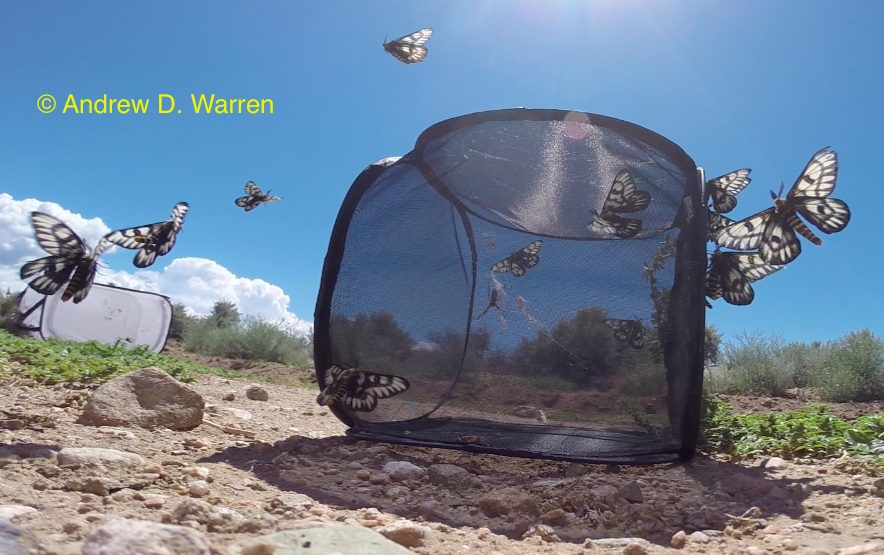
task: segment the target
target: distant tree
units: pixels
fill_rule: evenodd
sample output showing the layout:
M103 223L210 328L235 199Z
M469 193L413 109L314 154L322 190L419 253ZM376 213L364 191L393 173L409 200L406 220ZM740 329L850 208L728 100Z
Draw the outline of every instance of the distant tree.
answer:
M705 361L707 366L713 366L717 364L722 340L722 336L721 334L714 325L707 325L705 331Z
M187 314L185 306L182 304L178 303L173 305L172 310L172 319L169 334L170 339L183 342L186 329L195 322L195 318Z
M235 304L229 301L221 301L215 302L212 311L206 322L220 329L236 327L240 324L241 315Z
M584 384L591 382L594 378L611 375L615 368L618 354L611 330L605 323L607 316L604 310L595 307L581 310L571 319L559 322L550 333L540 330L534 340L523 339L517 347L511 361L519 373L534 376L552 375Z
M9 332L15 335L22 335L24 332L17 326L16 321L18 314L18 293L13 293L10 288L4 293L0 292L0 328Z

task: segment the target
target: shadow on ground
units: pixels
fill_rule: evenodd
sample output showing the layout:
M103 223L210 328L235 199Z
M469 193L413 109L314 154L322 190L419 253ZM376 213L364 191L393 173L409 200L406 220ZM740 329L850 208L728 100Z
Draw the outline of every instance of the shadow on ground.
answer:
M767 520L782 514L798 520L805 512L802 504L809 494L813 478L798 479L774 476L770 470L720 462L698 455L693 462L642 466L604 465L575 465L563 462L470 453L463 451L366 442L340 436L321 439L293 436L274 445L257 443L245 448L230 448L205 458L201 462L223 462L254 473L255 477L284 491L304 494L321 503L343 509L374 508L407 518L441 523L454 527L487 527L494 533L518 539L533 525L546 521L563 541L581 542L589 538L640 537L667 547L674 531L723 530L727 524L743 526L747 523L728 515ZM381 469L390 461L407 461L423 468L438 464L456 465L471 473L467 484L456 485L439 478L391 481ZM812 486L815 491L841 493L844 488ZM641 493L637 499L636 484Z

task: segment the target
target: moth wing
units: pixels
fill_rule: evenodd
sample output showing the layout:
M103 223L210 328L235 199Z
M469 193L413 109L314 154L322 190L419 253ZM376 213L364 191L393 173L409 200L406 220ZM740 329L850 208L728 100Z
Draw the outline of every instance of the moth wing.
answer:
M707 182L706 186L710 191L710 196L712 199L715 210L720 213L726 213L731 211L737 204L736 195L744 189L752 180L748 177L751 170L747 169L741 169L718 177Z
M143 248L145 244L142 238L148 238L157 234L166 222L160 222L152 224L113 231L104 236L103 240L121 247L129 249L139 249Z
M751 250L758 249L760 244L769 219L776 216L775 212L775 208L772 207L747 218L739 221L721 229L716 235L715 239L715 243L720 246L737 250Z
M85 242L68 226L56 218L47 214L35 211L31 213L31 218L38 244L47 252L52 255L69 256L88 253L88 248Z
M813 156L792 187L787 195L787 200L791 201L795 199L806 198L824 198L829 196L834 190L836 182L838 166L836 153L827 148L823 148Z
M717 240L722 230L727 227L734 224L736 221L724 216L717 212L708 209L708 236L709 240L717 243Z
M850 221L850 210L846 203L838 199L828 198L798 198L793 203L794 209L823 232L831 234L843 230Z
M323 381L325 386L318 396L316 401L320 405L327 405L332 396L339 390L344 376L347 371L337 365L333 365L324 371L323 376Z
M784 265L776 265L767 263L758 253L726 253L725 256L734 260L739 269L749 282L753 282L768 276L784 268Z
M134 266L141 268L146 268L150 266L155 262L157 255L157 249L155 245L149 244L138 250L133 261Z
M801 244L791 226L782 214L773 213L769 219L763 230L762 238L758 247L758 251L762 259L769 264L780 265L785 265L797 258L802 249Z
M603 211L624 212L638 212L646 209L650 203L651 197L650 192L637 190L633 179L628 170L621 170L615 178L607 197L603 207Z

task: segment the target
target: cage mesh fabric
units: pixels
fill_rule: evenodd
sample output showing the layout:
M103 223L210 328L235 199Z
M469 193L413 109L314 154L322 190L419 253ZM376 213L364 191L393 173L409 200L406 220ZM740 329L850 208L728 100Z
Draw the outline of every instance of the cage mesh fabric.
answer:
M27 287L21 294L18 301L18 325L32 336L44 339L51 337L80 342L93 340L106 344L119 343L129 348L141 345L158 354L164 349L171 326L172 306L168 298L158 294L97 283L93 284L88 296L82 303L63 302L61 298L64 292L62 287L55 295L45 296Z
M475 114L444 121L424 131L410 154L371 165L355 180L340 211L327 254L315 316L315 361L320 388L331 385L326 369L334 366L407 379L408 389L378 401L372 410L354 410L338 399L329 406L349 426L348 435L370 440L582 462L652 463L691 458L698 438L704 338L705 215L696 165L677 145L646 129L605 116L552 110L513 109ZM626 239L589 224L602 215L614 182L625 169L639 190L651 194L647 208L619 216L641 220L641 230Z

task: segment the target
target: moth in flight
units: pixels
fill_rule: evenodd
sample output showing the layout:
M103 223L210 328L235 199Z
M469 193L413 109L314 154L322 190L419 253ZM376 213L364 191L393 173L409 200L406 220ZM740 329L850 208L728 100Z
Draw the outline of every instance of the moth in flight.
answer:
M724 298L729 304L738 305L749 305L754 299L754 292L751 283L775 273L786 266L780 265L772 265L765 262L757 252L724 252L717 249L711 254L709 267L706 277L706 296L713 300Z
M408 64L420 62L424 60L428 54L428 50L423 45L429 40L433 33L433 28L425 28L410 34L391 41L387 42L385 37L383 45L384 50L390 54L399 61Z
M648 191L637 190L634 181L627 170L622 170L616 176L601 211L592 210L594 218L588 225L589 230L595 233L606 235L613 235L625 239L632 238L643 230L643 222L639 219L622 217L618 214L644 211L650 203L651 195Z
M99 257L109 245L105 238L101 239L95 249L91 251L85 241L81 238L69 227L53 216L39 212L31 212L31 218L37 242L50 256L35 260L24 264L19 272L22 280L37 276L28 286L44 295L53 295L63 286L67 285L62 297L63 302L73 299L74 304L78 304L86 298L92 286L97 269Z
M819 247L823 242L798 218L798 213L823 232L829 234L844 230L850 219L850 211L846 203L828 196L834 191L837 174L837 157L835 152L825 147L814 155L785 197L781 198L783 187L782 183L779 195L770 191L775 206L724 228L717 236L717 245L743 251L757 249L763 260L772 265L784 265L794 260L801 253L801 245L795 233L799 233Z
M515 276L520 277L525 274L526 270L535 266L539 263L539 258L538 253L542 245L542 240L536 240L522 249L513 253L505 259L492 265L491 272L505 273L510 272Z
M410 387L410 383L405 378L398 376L361 371L356 368L345 369L332 364L323 374L323 380L326 385L317 398L317 403L324 406L339 403L348 409L358 411L369 412L376 408L379 399L383 399L395 396L405 391Z
M188 202L179 202L173 209L170 219L165 221L147 225L114 231L105 236L106 241L124 248L138 250L133 262L137 268L147 268L155 262L157 256L163 256L169 253L175 244L178 235L182 229L184 220L189 208Z
M262 204L268 204L282 199L280 196L270 196L271 189L264 193L254 182L250 181L245 186L244 191L247 196L237 198L235 202L237 206L244 208L246 212L250 211Z
M609 326L613 331L615 339L621 342L628 342L633 348L638 349L643 348L645 340L649 337L650 333L642 324L640 320L606 319L605 324Z
M708 193L715 211L719 213L726 213L731 211L737 204L736 195L742 191L752 180L748 177L751 169L741 169L707 181L705 188Z

